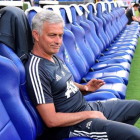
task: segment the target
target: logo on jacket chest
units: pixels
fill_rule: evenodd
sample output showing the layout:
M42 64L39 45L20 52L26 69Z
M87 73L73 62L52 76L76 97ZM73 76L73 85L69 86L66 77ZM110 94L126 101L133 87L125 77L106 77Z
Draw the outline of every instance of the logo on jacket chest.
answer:
M73 81L67 81L66 85L67 83L67 91L65 92L65 96L68 98L70 98L71 93L75 93L74 94L78 91L78 88L74 85Z

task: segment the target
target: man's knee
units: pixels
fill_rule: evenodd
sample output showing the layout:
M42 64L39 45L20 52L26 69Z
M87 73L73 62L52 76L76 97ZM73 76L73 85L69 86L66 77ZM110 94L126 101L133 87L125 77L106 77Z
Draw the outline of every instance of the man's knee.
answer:
M140 131L137 127L133 127L135 128L131 130L131 136L130 140L140 140Z
M136 105L139 106L140 106L140 101L136 100L133 100Z
M138 111L140 112L140 101L136 100L133 100L133 104Z
M114 138L110 140L140 140L140 131L137 127L130 125L124 125L124 128L122 125L122 129L119 129L119 131L116 131L118 132L114 134L116 135L115 138L113 137ZM119 137L117 139L116 136L118 136L119 133Z

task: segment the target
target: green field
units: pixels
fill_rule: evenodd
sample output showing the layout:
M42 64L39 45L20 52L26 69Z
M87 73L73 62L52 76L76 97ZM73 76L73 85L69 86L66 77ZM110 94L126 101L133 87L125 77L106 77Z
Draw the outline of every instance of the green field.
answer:
M136 99L140 101L140 37L138 43L134 56L134 57L132 61L130 73L128 86L127 87L126 99ZM139 119L135 126L137 126L140 130L140 119Z

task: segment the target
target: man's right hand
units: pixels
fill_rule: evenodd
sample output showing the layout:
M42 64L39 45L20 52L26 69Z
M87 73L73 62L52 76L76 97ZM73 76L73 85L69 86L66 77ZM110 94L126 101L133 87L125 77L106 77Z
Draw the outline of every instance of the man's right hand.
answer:
M89 114L89 118L98 118L102 119L107 120L103 113L98 111L90 111Z

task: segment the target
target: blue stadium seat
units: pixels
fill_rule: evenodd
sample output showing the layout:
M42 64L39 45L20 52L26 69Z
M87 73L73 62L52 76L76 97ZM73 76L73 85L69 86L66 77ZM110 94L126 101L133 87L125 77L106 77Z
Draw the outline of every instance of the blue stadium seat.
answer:
M25 69L23 64L19 58L12 49L8 47L4 44L0 42L0 55L5 57L9 59L14 63L16 68L18 72L19 84L18 82L19 89L19 93L17 94L20 94L22 101L30 113L34 121L36 128L36 135L38 136L42 134L43 130L43 125L42 120L31 102L26 90L26 78Z
M30 26L31 28L31 22L33 21L31 21L33 17L36 13L37 12L39 12L43 9L39 7L31 7L29 8L25 11L25 15L26 15ZM32 11L32 12L31 13L31 11ZM30 13L30 14L29 15L29 13Z
M0 108L1 112L0 127L0 134L1 132L0 139L3 140L7 140L11 139L16 140L35 140L37 132L35 121L29 112L22 100L23 98L20 90L20 76L19 71L13 62L10 60L1 56L0 57L0 68L1 66L0 73L0 100Z

